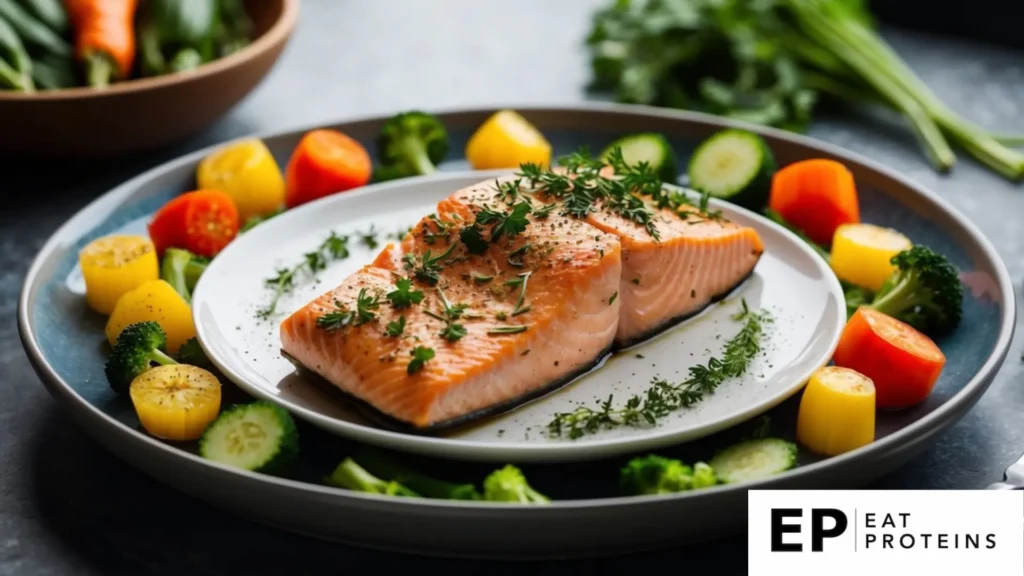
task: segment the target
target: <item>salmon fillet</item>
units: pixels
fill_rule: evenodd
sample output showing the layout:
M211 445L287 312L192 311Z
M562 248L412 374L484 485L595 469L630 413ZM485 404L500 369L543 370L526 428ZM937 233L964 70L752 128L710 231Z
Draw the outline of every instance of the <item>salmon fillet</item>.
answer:
M646 339L703 310L710 304L726 295L749 277L763 253L763 245L755 229L731 222L713 211L702 213L697 207L683 204L677 211L667 208L660 209L648 198L637 195L654 215L652 222L659 237L655 239L645 226L612 210L603 202L585 219L591 226L619 237L622 249L623 271L619 294L622 302L615 346L626 347ZM599 172L605 178L614 177L615 171L608 165ZM555 168L556 172L565 173L565 169Z
M763 245L756 231L719 217L702 214L696 207L682 206L679 214L667 208L659 210L651 205L655 215L654 224L661 238L655 240L644 226L603 208L588 216L587 222L596 228L617 235L621 243L623 261L619 297L622 301L616 339L616 346L624 347L645 339L699 312L734 289L751 274L763 251Z
M642 340L695 313L734 289L750 275L764 250L756 231L686 205L677 212L646 204L653 214L648 227L598 201L584 218L563 215L559 201L542 190L509 192L510 177L466 187L438 203L435 213L423 218L397 246L389 244L371 263L291 315L281 325L282 349L295 363L315 373L396 423L424 432L436 431L484 416L503 412L568 382L600 361L614 347L623 347ZM459 233L486 212L505 215L524 202L529 202L532 210L520 233L509 233L472 251ZM348 314L359 309L360 294L364 302L375 302L368 319L333 330L318 326L318 319L341 310ZM412 290L423 292L421 303L403 308L392 305L388 296L405 280L413 281ZM417 348L433 352L417 371L412 369ZM398 322L404 322L401 335L387 334Z
M482 255L470 254L457 231L480 211L503 202L492 181L459 191L438 204L437 213L421 220L399 246L387 245L375 261L291 315L281 325L282 350L297 363L396 421L422 431L433 431L506 410L569 381L601 360L610 350L617 331L622 300L617 297L623 272L619 239L577 219L552 213L545 218L531 220L520 234L490 243ZM332 331L317 326L317 319L339 309L356 310L359 294L380 299L371 320ZM414 279L414 289L424 292L421 304L397 310L386 297L403 277ZM435 355L412 374L408 367L416 347L430 348ZM405 326L401 337L387 336L386 326L404 316ZM466 333L453 342L441 334L454 323ZM445 313L445 303L466 307L453 323ZM436 271L423 264L429 250L428 261L443 254Z

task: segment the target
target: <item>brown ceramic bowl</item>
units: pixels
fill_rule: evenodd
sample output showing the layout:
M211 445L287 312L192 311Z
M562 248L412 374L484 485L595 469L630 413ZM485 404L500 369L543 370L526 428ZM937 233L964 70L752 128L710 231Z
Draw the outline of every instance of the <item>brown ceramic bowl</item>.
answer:
M215 121L255 87L273 66L287 42L296 24L300 0L246 0L245 5L254 24L256 37L248 47L234 54L207 64L191 72L140 79L114 84L105 89L79 88L24 94L0 91L0 152L39 156L110 156L151 149L172 143L195 133Z

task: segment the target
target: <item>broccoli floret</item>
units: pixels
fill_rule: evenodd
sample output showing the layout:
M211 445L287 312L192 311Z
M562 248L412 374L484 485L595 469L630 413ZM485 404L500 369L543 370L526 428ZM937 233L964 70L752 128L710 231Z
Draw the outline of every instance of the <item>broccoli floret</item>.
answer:
M624 491L630 494L642 495L661 494L685 491L691 489L694 481L693 470L682 462L678 460L655 455L649 455L631 459L620 471L620 484Z
M385 122L377 139L376 146L383 168L377 170L391 179L398 173L410 176L431 174L436 171L436 166L446 157L449 146L449 136L443 124L436 117L421 111L410 111L394 116Z
M931 336L941 335L950 332L958 326L962 318L963 290L958 271L945 257L924 246L915 246L894 256L890 261L898 268L876 294L870 305L874 309L898 319Z
M166 334L157 322L147 321L127 326L120 334L105 367L105 373L112 389L119 394L126 393L131 383L137 376L150 369L153 364L165 365L178 363L166 353Z
M528 483L524 475L520 469L512 465L508 465L495 471L486 477L483 483L484 492L483 494L484 500L502 502L515 502L529 504L545 504L550 503L550 499L532 488Z
M208 266L209 260L182 249L176 248L168 248L165 252L161 266L161 278L170 284L186 301L190 302L192 293L199 278Z
M327 479L327 482L335 486L354 491L365 492L385 495L407 497L420 497L417 493L395 481L385 481L371 474L350 458L346 458L332 473Z
M214 367L212 363L208 358L199 343L197 338L193 337L186 341L180 348L177 355L180 363L198 367L211 371Z
M699 462L694 465L692 488L697 489L714 486L718 483L717 475L714 470L710 465L703 462Z
M399 483L409 488L418 494L427 498L457 500L481 500L482 496L476 487L472 484L457 484L437 479L423 474L391 460L378 453L367 450L357 456L363 467L373 474Z

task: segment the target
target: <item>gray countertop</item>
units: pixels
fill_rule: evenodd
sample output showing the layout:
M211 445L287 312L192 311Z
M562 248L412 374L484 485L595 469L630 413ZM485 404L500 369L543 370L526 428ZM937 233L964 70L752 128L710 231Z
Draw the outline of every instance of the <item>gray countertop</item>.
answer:
M111 456L59 411L32 372L16 333L16 300L27 265L50 233L87 202L132 175L192 149L253 132L293 128L356 116L391 113L400 109L491 105L564 104L584 100L588 70L581 44L594 0L430 0L304 0L297 32L281 60L263 84L214 127L175 148L120 160L65 165L0 161L0 389L0 575L73 574L309 574L430 568L496 574L519 572L523 566L407 557L312 540L248 522L169 489ZM899 127L855 116L823 117L810 134L882 161L943 196L981 226L1003 256L1015 281L1024 273L1024 236L1017 232L1024 209L1024 192L964 158L949 177L935 174L925 163L912 137ZM1019 385L1021 346L1018 338L999 377L977 406L930 449L905 467L875 484L875 488L956 489L980 488L1001 478L1002 470L1024 451L1024 389ZM898 31L886 31L896 48L947 103L985 126L1024 133L1024 54ZM583 563L587 572L624 571L649 562L714 555L722 573L740 573L746 569L746 542L741 538L691 550ZM536 573L565 573L566 565L531 565Z

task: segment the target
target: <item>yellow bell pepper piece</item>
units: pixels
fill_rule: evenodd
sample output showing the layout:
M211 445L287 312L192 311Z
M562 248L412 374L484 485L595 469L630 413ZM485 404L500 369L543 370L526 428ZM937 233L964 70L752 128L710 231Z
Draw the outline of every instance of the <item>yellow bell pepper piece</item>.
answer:
M94 310L102 314L109 314L122 295L144 283L159 278L159 266L155 248L152 242L144 236L122 235L112 235L95 240L86 246L79 254L79 262L86 288L86 299L89 306Z
M175 354L182 344L196 335L190 306L170 284L163 280L154 280L143 284L123 295L118 301L107 322L105 333L110 344L114 345L122 330L132 324L145 321L153 321L158 323L167 335L167 348L170 353Z
M827 366L816 371L805 388L799 408L797 426L797 441L813 452L823 455L832 456L851 451L874 441L876 405L874 384L870 379L853 370L834 366Z
M217 378L206 370L192 366L179 364L159 366L142 373L133 380L128 391L140 422L144 429L152 435L166 440L183 441L198 439L219 413L221 402L221 386Z
M877 291L896 269L890 262L893 256L912 247L912 243L907 237L892 229L870 224L859 223L842 225L836 231L833 238L831 253L831 264L834 271L839 278L853 284Z
M234 202L243 221L251 216L266 216L276 211L283 205L285 198L285 182L280 168L266 145L260 139L247 139L226 146L212 153L200 162L197 171L197 183L199 188L220 190L228 194Z
M519 114L510 110L504 110L496 113L483 123L468 141L465 153L467 159L473 168L479 170L509 168L516 168L525 163L533 163L545 167L549 165L551 160L552 148L541 132Z

